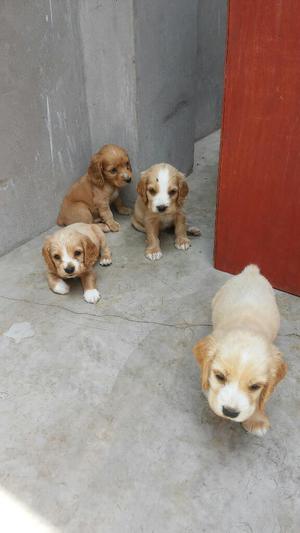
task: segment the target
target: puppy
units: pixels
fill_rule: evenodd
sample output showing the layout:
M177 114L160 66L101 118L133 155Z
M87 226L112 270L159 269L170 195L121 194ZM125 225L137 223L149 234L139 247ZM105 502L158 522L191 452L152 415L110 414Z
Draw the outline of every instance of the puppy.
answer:
M96 275L92 269L101 251L100 264L104 266L110 265L112 261L111 257L111 253L106 243L105 237L99 226L95 224L76 223L59 230L52 235L46 238L42 251L48 270L47 275L49 288L57 294L65 294L69 292L69 286L64 280L72 278L79 277L83 287L85 301L89 303L96 303L101 296L96 288Z
M151 260L158 260L163 256L160 248L159 235L160 230L170 227L175 227L175 247L180 250L186 250L190 247L191 243L187 236L186 218L182 208L189 189L184 175L171 165L164 163L152 165L148 170L141 173L141 178L137 186L138 197L137 197L132 218L132 226L139 231L145 232L147 237L147 247L144 255ZM199 235L200 231L196 228L190 228L190 234Z
M241 423L246 430L261 437L268 429L270 424L264 411L266 403L278 382L284 378L288 368L277 347L273 343L280 327L280 318L273 290L266 278L261 275L257 266L249 265L238 275L230 279L217 293L212 302L212 314L213 330L212 334L200 340L193 350L195 356L202 368L202 387L207 394L210 407L217 415Z
M123 215L127 215L131 214L131 209L124 206L119 194L120 189L132 181L132 171L130 161L127 152L122 148L113 144L107 144L100 149L92 158L87 173L72 185L63 200L57 220L57 225L67 225L78 222L82 222L90 224L99 219L104 223L103 229L106 231L119 231L120 226L118 222L114 220L110 205L113 204L118 212Z

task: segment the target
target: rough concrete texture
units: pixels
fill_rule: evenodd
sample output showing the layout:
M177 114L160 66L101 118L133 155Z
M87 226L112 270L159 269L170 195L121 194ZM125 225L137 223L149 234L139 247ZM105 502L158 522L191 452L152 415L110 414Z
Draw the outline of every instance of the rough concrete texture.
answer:
M92 152L97 151L103 144L114 143L126 147L129 153L134 172L140 171L138 163L138 134L136 104L136 77L134 31L133 0L109 1L99 2L99 0L80 0L80 7L79 14L83 49L86 92L91 138L91 146ZM134 188L130 189L126 188L121 194L126 204L131 205L134 199Z
M121 218L122 232L107 235L113 252L113 266L104 269L97 265L98 282L103 299L95 306L85 303L79 285L75 282L70 295L58 296L48 290L40 251L43 237L38 237L1 258L0 322L1 371L0 375L1 443L1 501L5 498L13 499L14 519L22 514L20 506L49 525L47 531L82 533L177 533L188 532L249 533L295 533L299 531L299 364L300 307L298 297L277 292L282 321L278 344L289 364L289 374L276 390L267 407L273 427L263 439L244 433L240 425L222 420L212 413L200 391L198 367L190 351L196 340L210 331L210 302L215 292L230 276L212 269L213 228L218 148L218 136L214 134L196 145L195 172L188 178L191 190L187 208L193 222L201 227L204 236L193 239L192 248L186 252L175 250L171 234L162 238L163 259L153 264L143 257L144 236L131 228L127 218ZM30 531L43 531L42 526Z
M135 162L137 154L136 93L136 82L135 75L133 14L132 0L123 0L119 2L92 0L80 0L80 25L81 29L86 79L86 89L92 145L92 152L97 151L101 145L110 142L126 146Z
M67 187L86 167L90 153L89 127L84 87L83 63L81 57L80 35L77 17L77 0L62 2L55 0L44 0L29 2L12 1L1 1L0 12L1 46L2 52L0 67L0 162L0 255L53 224L56 218L58 205Z
M185 172L190 171L193 163L195 100L196 74L197 20L197 7L198 3L193 0L175 0L169 2L138 0L134 3L135 11L136 57L137 85L137 112L139 143L139 159L144 168L160 161L167 161Z
M224 60L226 44L227 12L227 0L199 0L198 8L197 59L196 84L196 104L195 127L195 139L201 138L220 127L223 92L224 68Z

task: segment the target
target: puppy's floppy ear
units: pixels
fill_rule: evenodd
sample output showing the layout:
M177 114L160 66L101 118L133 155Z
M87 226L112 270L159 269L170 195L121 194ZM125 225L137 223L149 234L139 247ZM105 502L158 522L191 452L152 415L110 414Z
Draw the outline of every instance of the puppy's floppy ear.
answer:
M272 348L273 354L273 358L270 371L270 375L267 383L262 390L259 399L259 407L262 411L266 403L276 386L285 376L288 368L287 363L283 359L282 355L276 346L273 345Z
M57 272L55 264L52 259L50 251L51 239L51 237L48 237L45 241L42 249L42 253L46 264L48 268L49 272L53 272L55 273Z
M97 261L99 254L99 249L93 242L89 237L85 236L84 237L81 242L82 242L82 246L84 251L84 263L87 269L91 268L95 263Z
M103 165L102 156L97 153L93 155L88 168L88 174L91 179L92 179L93 183L99 187L103 187L104 183L104 178Z
M146 206L148 201L147 195L147 191L148 177L147 171L143 171L142 173L141 171L141 178L137 185L137 191L140 196L145 204Z
M203 390L208 390L209 386L209 378L210 370L213 359L215 355L216 347L216 343L212 335L209 335L200 340L194 347L193 350L194 355L201 367L202 371L201 380Z
M189 190L188 185L186 181L185 176L184 174L178 171L177 174L178 191L177 203L180 208L183 204L185 199L188 194Z

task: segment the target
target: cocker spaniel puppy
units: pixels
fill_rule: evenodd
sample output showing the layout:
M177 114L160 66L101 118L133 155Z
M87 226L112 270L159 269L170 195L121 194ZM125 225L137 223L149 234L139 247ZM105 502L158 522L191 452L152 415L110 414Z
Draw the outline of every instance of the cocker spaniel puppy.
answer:
M273 290L266 278L261 275L257 266L249 265L238 275L230 279L216 294L212 303L212 311L213 333L198 342L193 351L202 368L202 388L206 392L211 409L219 416L241 423L246 430L261 437L268 429L270 424L265 412L265 405L278 382L284 378L288 367L274 343L280 324L280 317Z
M85 301L89 303L95 303L99 300L100 295L96 287L96 275L92 268L96 262L100 254L100 264L104 266L110 265L112 261L111 257L111 253L106 243L104 234L97 224L75 223L57 231L52 235L46 238L42 250L43 256L47 266L47 275L49 288L57 294L64 294L68 293L70 289L65 280L73 278L80 278L83 288Z
M190 247L191 243L186 233L193 235L199 235L201 231L196 228L187 228L185 215L183 211L183 207L184 201L189 191L185 176L174 167L165 163L153 165L147 170L141 173L141 178L137 186L138 197L137 197L132 218L132 226L139 231L145 232L147 237L147 247L144 255L151 260L158 260L163 256L160 248L159 231L171 227L175 227L175 247L180 250L186 250Z
M132 181L132 171L130 161L127 152L122 148L113 144L107 144L100 149L92 158L87 173L72 185L63 200L57 220L57 225L67 225L78 222L91 223L99 220L104 223L103 229L106 231L119 231L120 226L118 222L114 220L110 205L113 204L118 212L123 215L127 215L131 214L131 209L124 206L119 194L120 189Z

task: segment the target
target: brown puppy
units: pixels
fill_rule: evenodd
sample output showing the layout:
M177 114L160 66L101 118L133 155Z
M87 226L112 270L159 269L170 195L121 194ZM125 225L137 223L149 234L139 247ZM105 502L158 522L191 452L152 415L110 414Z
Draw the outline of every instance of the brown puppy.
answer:
M110 251L106 243L104 234L98 225L92 224L77 223L59 230L52 235L46 238L42 251L48 270L47 275L49 288L57 294L65 294L69 292L69 287L64 280L72 278L79 277L83 286L84 294L84 299L89 303L96 303L101 296L96 288L96 276L92 268L98 258L100 250L101 251L100 264L104 266L110 265L112 261Z
M132 218L132 224L136 230L145 232L147 236L147 247L144 255L151 260L158 260L163 256L160 248L159 235L160 230L173 226L175 229L175 247L181 250L187 250L191 244L187 236L186 217L182 210L183 204L188 192L188 186L185 180L185 176L174 167L165 163L152 165L148 170L141 173L141 179L138 184L137 191L139 195L136 201ZM190 228L189 234L199 235L201 231L196 228Z
M132 171L131 166L127 152L122 148L113 144L109 144L102 147L92 158L87 173L72 185L63 200L57 220L57 225L67 225L78 222L91 223L98 219L105 223L104 230L119 231L120 225L114 219L109 205L113 203L119 214L128 215L131 213L131 209L124 206L119 195L119 190L131 181L132 177Z

